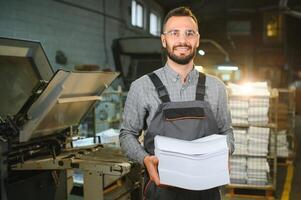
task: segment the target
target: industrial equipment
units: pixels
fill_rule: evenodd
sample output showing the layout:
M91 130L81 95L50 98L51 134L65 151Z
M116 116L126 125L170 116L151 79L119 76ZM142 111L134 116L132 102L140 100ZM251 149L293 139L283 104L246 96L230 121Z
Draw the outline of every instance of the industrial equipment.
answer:
M1 200L29 199L34 200L56 200L67 199L72 185L72 179L68 179L74 170L81 171L84 175L84 200L121 199L129 199L132 191L139 187L139 180L134 179L131 173L135 166L121 153L119 149L106 147L100 144L96 144L88 147L72 147L72 138L76 134L79 123L100 99L100 95L119 74L115 72L103 72L97 71L91 72L58 70L54 74L40 42L0 38L0 132L0 184Z
M162 49L160 37L129 37L116 39L113 42L112 48L116 69L121 72L121 76L124 82L125 90L126 92L129 89L131 82L146 74L151 72L161 67L165 64L165 56L162 56L162 50L164 54L166 52Z

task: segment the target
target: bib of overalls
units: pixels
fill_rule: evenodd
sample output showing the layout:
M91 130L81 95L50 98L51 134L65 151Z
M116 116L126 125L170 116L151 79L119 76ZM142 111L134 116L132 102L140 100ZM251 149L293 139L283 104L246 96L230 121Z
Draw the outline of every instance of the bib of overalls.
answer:
M196 89L196 99L191 101L171 102L166 88L155 73L151 73L149 76L156 89L161 102L148 128L144 137L144 146L146 150L150 155L154 155L154 137L158 135L180 139L185 140L193 140L214 134L218 134L218 128L216 120L208 102L204 101L205 91L205 84L206 78L205 74L200 73ZM153 182L149 182L148 176L146 176L146 181L144 193L146 199L157 200L173 200L177 199L182 200L184 199L189 200L216 200L220 199L219 189L217 188L201 191L194 191L171 187L161 188L157 187Z

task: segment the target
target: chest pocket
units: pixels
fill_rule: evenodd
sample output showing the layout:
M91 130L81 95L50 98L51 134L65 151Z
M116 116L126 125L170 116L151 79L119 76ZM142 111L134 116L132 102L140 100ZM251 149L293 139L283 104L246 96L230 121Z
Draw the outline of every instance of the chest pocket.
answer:
M190 119L204 119L205 117L204 109L199 107L190 107L186 108L172 108L163 110L163 115L165 120L168 121L172 121Z

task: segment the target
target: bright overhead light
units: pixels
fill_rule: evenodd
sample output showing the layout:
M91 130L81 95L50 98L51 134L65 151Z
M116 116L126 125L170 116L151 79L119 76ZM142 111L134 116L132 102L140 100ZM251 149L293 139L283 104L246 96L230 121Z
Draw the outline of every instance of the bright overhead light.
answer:
M224 66L220 65L219 67L218 65L218 70L225 71L237 71L238 69L238 67L236 66Z
M197 52L202 56L206 55L205 54L205 51L201 49Z
M218 65L217 64L217 69L223 71L237 71L239 68L237 65L229 61L225 61L227 62L222 63Z

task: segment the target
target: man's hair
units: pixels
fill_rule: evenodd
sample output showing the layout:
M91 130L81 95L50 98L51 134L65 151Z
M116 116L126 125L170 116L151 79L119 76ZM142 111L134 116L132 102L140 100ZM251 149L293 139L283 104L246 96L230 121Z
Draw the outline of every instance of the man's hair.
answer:
M169 18L173 17L174 16L185 16L190 17L194 20L197 25L198 25L198 23L197 19L190 9L186 7L182 6L183 7L179 7L172 10L168 12L168 13L165 17L163 24L162 31L164 31L165 25Z

